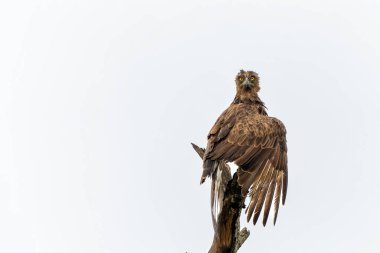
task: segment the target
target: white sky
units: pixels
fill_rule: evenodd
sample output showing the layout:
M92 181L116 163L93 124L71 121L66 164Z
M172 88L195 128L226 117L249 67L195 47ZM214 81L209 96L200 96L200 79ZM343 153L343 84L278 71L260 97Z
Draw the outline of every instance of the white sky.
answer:
M241 68L256 70L261 77L261 97L269 109L269 114L280 118L288 128L289 166L289 186L287 204L280 209L277 226L248 226L252 234L239 252L289 252L294 253L379 252L380 224L380 165L379 161L380 97L380 5L378 1L303 1L299 0L233 1L47 1L1 1L0 9L0 252L19 253L101 253L138 252L189 253L207 252L213 236L209 206L209 181L200 188L201 161L190 146L190 141L205 146L207 133L219 114L229 105L234 95L234 76Z

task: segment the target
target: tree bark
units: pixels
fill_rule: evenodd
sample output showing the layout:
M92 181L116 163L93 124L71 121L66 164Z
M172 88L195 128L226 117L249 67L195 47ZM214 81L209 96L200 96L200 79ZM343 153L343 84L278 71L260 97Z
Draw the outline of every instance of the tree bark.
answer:
M250 233L246 228L240 229L240 220L241 210L246 206L244 205L245 197L241 193L241 188L237 181L237 175L236 172L228 182L224 193L223 204L220 210L214 230L214 236L213 241L208 253L236 253L244 242L249 237ZM194 149L203 160L204 151L205 150L192 143ZM228 166L225 162L221 161L222 166Z

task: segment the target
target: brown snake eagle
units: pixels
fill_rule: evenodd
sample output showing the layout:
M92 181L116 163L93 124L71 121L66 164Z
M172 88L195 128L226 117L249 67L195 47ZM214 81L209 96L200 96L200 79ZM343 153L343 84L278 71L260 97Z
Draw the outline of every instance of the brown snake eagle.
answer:
M280 200L284 206L287 191L288 179L286 133L285 125L279 120L268 116L265 105L258 96L260 87L258 74L253 71L247 71L241 70L236 77L236 96L228 108L221 114L208 134L208 141L203 160L203 171L201 179L201 185L209 175L213 180L212 207L214 207L213 202L223 200L222 190L217 181L222 179L222 170L220 161L233 162L238 166L237 175L243 196L249 196L250 200L246 210L248 223L252 217L255 225L263 209L263 223L265 227L273 201L274 209L274 225L276 222ZM213 223L217 215L213 209Z

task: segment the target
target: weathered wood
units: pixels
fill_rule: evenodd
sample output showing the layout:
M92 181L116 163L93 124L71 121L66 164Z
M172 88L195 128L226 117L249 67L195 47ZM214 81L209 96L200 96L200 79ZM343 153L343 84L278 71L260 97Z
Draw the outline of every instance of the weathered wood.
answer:
M244 205L245 197L241 193L241 188L237 181L237 175L236 172L228 182L224 193L223 204L220 208L220 212L217 219L212 245L208 252L211 253L236 253L241 246L249 236L250 232L244 227L240 232L240 220L241 210L246 206ZM204 150L196 145L192 144L195 150L201 158L203 158ZM223 164L223 166L228 166L227 164Z

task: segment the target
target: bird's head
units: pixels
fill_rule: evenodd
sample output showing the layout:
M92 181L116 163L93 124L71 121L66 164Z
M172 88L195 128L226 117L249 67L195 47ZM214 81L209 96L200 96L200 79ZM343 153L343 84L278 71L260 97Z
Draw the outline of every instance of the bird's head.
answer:
M252 102L256 100L257 100L259 89L260 91L259 81L259 77L257 73L253 71L248 71L240 70L240 71L237 75L235 80L236 84L236 88L237 94L236 92L235 102L251 103Z
M259 77L257 73L253 71L248 71L240 70L235 79L236 84L236 88L238 92L249 92L249 93L253 92L257 93L260 89L259 82Z

